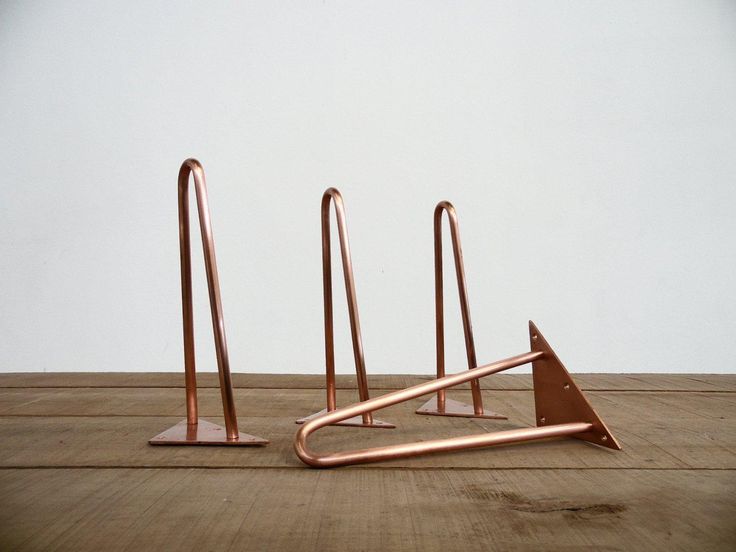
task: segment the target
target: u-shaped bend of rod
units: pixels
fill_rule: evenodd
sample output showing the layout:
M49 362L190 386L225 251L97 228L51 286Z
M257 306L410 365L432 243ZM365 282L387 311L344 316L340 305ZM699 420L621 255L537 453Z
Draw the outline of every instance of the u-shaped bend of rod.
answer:
M198 421L192 292L189 204L189 175L193 174L203 248L219 376L227 438L231 440L238 440L238 428L233 396L219 282L204 171L200 162L191 158L182 163L178 177L178 197L183 329L185 360L185 377L187 400L187 423L194 426Z
M506 443L582 433L591 430L593 424L585 422L558 424L545 427L523 428L487 434L474 435L445 439L417 442L358 450L321 454L315 453L307 447L308 436L323 427L371 411L377 410L495 373L541 359L545 353L537 351L522 354L469 370L417 385L327 413L304 424L297 432L294 444L296 454L305 463L312 467L325 468L408 457L437 452L474 448Z

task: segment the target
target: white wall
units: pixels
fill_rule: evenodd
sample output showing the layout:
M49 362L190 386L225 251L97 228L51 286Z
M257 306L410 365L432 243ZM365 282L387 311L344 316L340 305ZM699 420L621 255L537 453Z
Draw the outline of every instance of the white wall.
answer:
M453 200L460 218L479 361L488 361L528 350L526 319L535 320L572 372L734 372L731 338L736 325L736 222L736 4L732 2L325 2L3 2L0 6L0 277L0 371L180 371L182 362L175 174L186 156L199 157L207 172L232 365L234 371L320 373L323 369L319 204L324 188L338 186L346 199L369 373L430 373L434 370L431 214L437 200ZM195 242L198 355L202 370L215 369L200 246ZM455 371L465 365L454 281L448 278L449 366ZM336 272L339 372L353 371L340 273Z

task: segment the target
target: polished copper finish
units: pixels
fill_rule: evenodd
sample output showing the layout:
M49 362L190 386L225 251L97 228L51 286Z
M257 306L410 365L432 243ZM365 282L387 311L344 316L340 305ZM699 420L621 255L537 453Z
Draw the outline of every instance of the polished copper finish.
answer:
M239 432L236 417L221 301L219 282L204 171L200 163L194 159L187 159L180 168L178 179L178 202L184 353L187 419L148 441L154 445L266 445L268 440ZM210 304L225 423L224 428L198 418L192 290L190 234L188 190L190 173L194 177Z
M354 277L343 199L339 191L332 187L324 192L321 203L322 256L326 377L326 397L327 409L297 420L300 424L316 418L327 412L336 410L336 400L332 282L330 219L330 204L334 202L349 316L355 366L360 401L367 401L369 396ZM358 418L347 417L338 421L333 425L380 428L396 428L393 424L374 419L370 411L366 411Z
M434 211L434 252L435 286L436 344L436 367L437 379L445 376L443 270L442 245L442 214L446 211L450 228L454 261L465 341L468 369L477 368L476 353L469 307L467 288L457 214L453 205L447 201L439 202ZM416 411L417 414L498 419L508 419L505 415L484 409L479 381L474 379L470 381L473 407L457 401L447 400L444 389L439 390L436 395Z
M324 468L410 457L436 452L445 452L562 436L576 437L618 451L621 447L586 399L556 355L531 320L529 326L531 351L463 372L446 376L326 413L304 424L298 431L294 440L295 453L308 466ZM516 429L484 434L409 443L334 453L317 453L308 448L308 436L321 428L349 418L371 412L528 363L532 363L537 427Z

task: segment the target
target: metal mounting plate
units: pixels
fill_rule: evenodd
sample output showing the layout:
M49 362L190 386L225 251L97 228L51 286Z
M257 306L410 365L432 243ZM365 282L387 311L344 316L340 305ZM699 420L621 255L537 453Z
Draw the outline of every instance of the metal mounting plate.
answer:
M196 425L188 425L186 419L149 440L149 444L154 445L216 445L239 446L260 446L268 444L268 440L248 434L238 433L238 440L228 440L225 428L200 418Z
M541 427L576 422L586 422L592 424L592 430L572 435L573 437L616 450L621 450L621 446L590 404L556 354L534 323L529 321L531 351L545 353L542 357L532 362L534 394L537 426Z
M473 406L450 399L446 399L444 411L439 411L437 407L437 397L433 396L430 400L426 402L423 406L416 410L417 414L425 415L458 417L492 419L498 419L505 420L509 418L502 414L484 408L483 414L479 415L475 413Z

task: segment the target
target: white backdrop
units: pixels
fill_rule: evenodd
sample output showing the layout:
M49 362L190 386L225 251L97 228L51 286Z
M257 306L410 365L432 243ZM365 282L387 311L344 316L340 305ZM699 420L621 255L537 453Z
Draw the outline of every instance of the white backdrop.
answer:
M534 319L572 372L734 372L730 335L736 328L736 4L732 2L325 2L1 2L0 7L0 273L0 371L179 371L182 362L175 175L187 156L199 157L207 173L233 371L321 373L323 369L319 202L326 186L340 187L346 202L369 373L432 373L434 348L431 216L436 201L453 200L459 213L479 362L489 361L528 350L527 319ZM216 369L199 239L194 240L198 360L203 371ZM454 281L447 278L448 368L464 368L463 343ZM349 374L353 369L341 276L336 264L338 371Z

